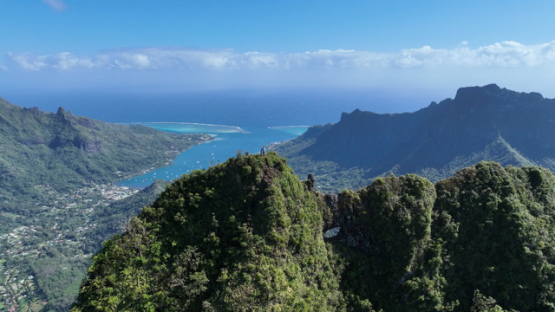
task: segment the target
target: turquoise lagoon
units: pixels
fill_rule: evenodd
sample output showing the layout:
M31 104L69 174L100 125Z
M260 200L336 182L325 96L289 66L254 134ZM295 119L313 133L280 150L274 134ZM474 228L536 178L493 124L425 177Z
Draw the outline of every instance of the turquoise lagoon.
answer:
M140 124L167 132L184 133L205 133L216 137L212 141L195 146L177 156L171 165L153 170L141 175L116 183L117 185L135 188L143 188L151 184L156 179L174 180L194 170L207 168L212 165L223 162L236 155L238 151L253 153L259 153L261 148L272 143L293 139L307 130L309 126L265 127L247 127L243 128L231 126L174 122L145 122Z
M169 132L184 133L197 133L218 134L241 133L245 133L246 131L239 127L234 126L218 125L207 124L197 123L175 122L145 122L143 123L137 123L139 124L160 130Z

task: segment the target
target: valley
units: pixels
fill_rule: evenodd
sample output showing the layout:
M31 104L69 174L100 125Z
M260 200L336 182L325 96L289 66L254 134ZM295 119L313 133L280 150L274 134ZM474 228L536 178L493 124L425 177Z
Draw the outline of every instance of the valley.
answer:
M13 105L0 98L0 169L4 173L0 179L0 267L2 279L0 285L0 312L15 309L19 311L67 311L72 303L92 257L101 247L102 241L122 231L127 221L155 198L168 183L160 180L144 190L115 185L114 182L151 171L155 168L170 164L175 157L192 146L212 140L211 136L200 134L171 134L136 125L131 126L110 124L88 118L75 116L61 108L55 113L46 113L35 108L24 108Z

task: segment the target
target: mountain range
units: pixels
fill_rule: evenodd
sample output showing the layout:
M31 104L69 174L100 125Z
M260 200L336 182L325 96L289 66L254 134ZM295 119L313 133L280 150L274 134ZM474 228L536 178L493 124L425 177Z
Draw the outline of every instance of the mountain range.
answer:
M315 175L322 191L336 191L345 188L361 187L371 182L373 178L393 174L415 173L435 181L451 176L457 170L482 160L495 161L503 165L525 166L536 165L555 170L555 100L544 98L540 93L521 93L505 89L492 84L481 87L459 88L454 99L446 99L438 103L433 102L427 107L412 113L392 114L379 114L357 110L350 113L343 113L339 123L313 127L299 138L272 147L281 155L287 158L290 165L302 176L311 173Z

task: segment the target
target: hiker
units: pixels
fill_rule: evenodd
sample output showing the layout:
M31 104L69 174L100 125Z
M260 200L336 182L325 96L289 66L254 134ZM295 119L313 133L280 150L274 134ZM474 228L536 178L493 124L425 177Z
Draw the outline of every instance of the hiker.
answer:
M261 147L260 153L261 155L265 155L265 148L263 147Z

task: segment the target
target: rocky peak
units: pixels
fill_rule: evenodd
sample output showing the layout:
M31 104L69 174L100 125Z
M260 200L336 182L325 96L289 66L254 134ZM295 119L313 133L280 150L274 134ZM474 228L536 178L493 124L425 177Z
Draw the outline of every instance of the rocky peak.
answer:
M512 91L505 88L501 88L495 84L490 84L480 87L467 87L458 89L455 99L458 102L465 103L469 101L475 101L481 99L497 99L509 103L516 102L524 104L536 103L543 100L544 98L540 93L534 92L529 93Z
M503 91L507 91L506 89L502 89L495 84L491 84L480 87L478 86L471 87L467 87L459 88L456 93L455 100L460 101L468 100L473 99L487 95L499 96L503 94Z
M60 106L57 110L57 113L56 114L61 116L65 115L66 112L64 107Z

